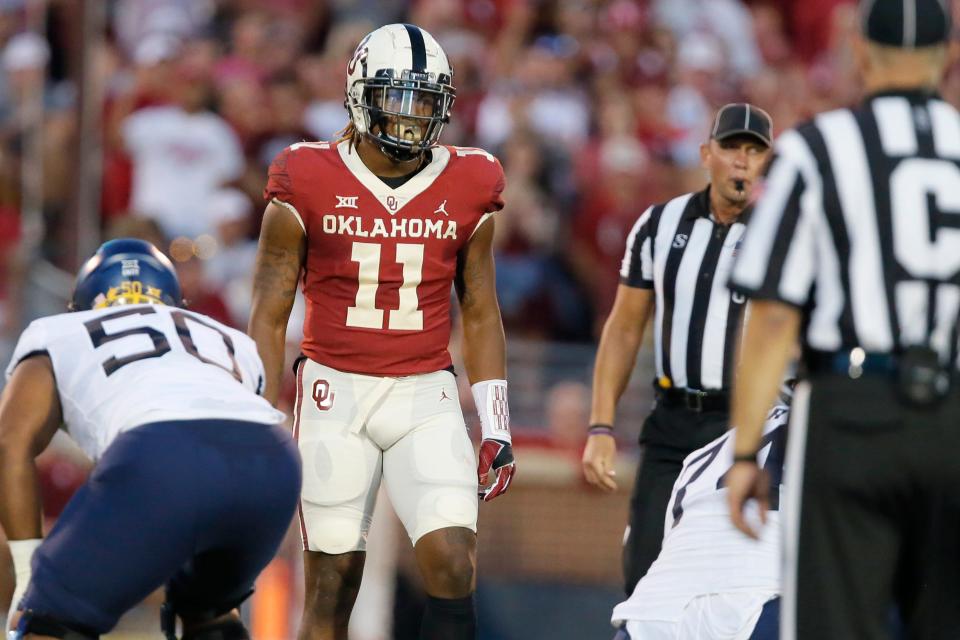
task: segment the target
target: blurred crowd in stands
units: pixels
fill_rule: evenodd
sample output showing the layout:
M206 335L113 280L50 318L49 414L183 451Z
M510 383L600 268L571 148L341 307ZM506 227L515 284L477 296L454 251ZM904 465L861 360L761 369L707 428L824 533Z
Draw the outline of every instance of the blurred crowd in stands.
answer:
M414 21L435 35L452 60L458 96L443 143L484 147L501 157L507 175L506 210L497 218L498 289L510 335L559 341L591 341L613 301L625 236L646 205L705 183L697 147L707 136L713 109L728 101L749 100L770 111L778 131L828 106L856 101L859 90L848 50L856 8L851 0L120 0L108 1L100 40L83 54L80 3L50 0L38 31L25 30L32 0L0 0L0 331L9 340L25 320L18 299L29 256L24 255L19 211L26 95L39 86L43 90L42 207L46 228L40 255L68 271L77 266L62 232L77 186L78 104L84 91L102 91L102 179L99 216L102 236L137 235L153 240L177 261L192 307L243 328L248 316L251 273L267 165L284 146L302 140L333 139L348 121L342 106L346 63L360 37L380 23ZM952 73L946 98L960 98L960 74Z
M30 315L28 274L46 261L69 273L77 268L78 193L81 187L81 105L94 104L97 190L94 237L98 240L131 235L149 239L175 259L190 307L243 329L249 314L252 272L268 164L282 148L300 140L333 140L348 122L343 100L346 64L362 36L379 25L400 21L416 23L436 36L454 65L457 97L442 143L486 148L501 158L506 174L505 210L497 218L498 293L509 337L526 343L511 357L569 359L577 375L516 376L516 418L530 427L538 415L553 447L569 451L575 473L589 402L589 347L568 345L560 358L556 343L592 343L614 298L626 234L647 205L706 184L698 157L715 109L726 102L748 100L771 112L777 133L824 108L854 103L861 95L849 48L856 21L855 0L103 0L101 22L93 26L77 0L0 0L0 356L4 360ZM46 476L53 501L70 494L83 476L54 459ZM960 105L960 69L952 69L944 86L945 99ZM31 208L44 225L28 223ZM466 415L474 414L464 393Z

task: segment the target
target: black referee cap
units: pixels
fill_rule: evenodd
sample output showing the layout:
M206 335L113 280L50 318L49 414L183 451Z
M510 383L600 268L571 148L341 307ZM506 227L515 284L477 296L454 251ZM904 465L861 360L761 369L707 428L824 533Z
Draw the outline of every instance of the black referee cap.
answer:
M772 146L772 120L767 112L751 104L745 103L732 103L724 106L717 112L711 132L711 137L718 141L739 135L746 135L754 137L761 141L768 147Z
M906 48L933 46L948 41L952 26L950 6L951 0L862 0L860 7L863 33L870 40L883 45Z

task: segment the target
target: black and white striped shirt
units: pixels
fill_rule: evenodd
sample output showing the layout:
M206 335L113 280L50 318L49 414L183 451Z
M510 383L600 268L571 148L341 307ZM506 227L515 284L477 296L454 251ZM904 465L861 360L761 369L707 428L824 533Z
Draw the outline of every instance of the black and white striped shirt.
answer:
M894 93L875 95L856 110L843 109L821 114L809 123L781 135L776 145L774 159L733 274L732 288L750 297L778 300L805 309L804 347L825 351L839 351L859 347L868 352L892 353L902 346L927 345L936 348L944 362L956 362L960 295L960 113L937 96L929 93Z
M748 213L729 226L716 222L710 211L708 188L701 192L682 195L662 204L652 206L642 214L630 232L621 269L621 284L655 290L654 336L656 356L656 372L662 386L703 390L729 390L731 385L735 343L745 299L741 294L731 294L727 284Z

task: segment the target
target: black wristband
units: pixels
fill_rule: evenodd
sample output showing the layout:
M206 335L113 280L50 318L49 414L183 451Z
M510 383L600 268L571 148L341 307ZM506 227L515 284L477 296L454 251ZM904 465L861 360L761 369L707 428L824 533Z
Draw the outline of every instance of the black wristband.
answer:
M590 425L588 432L589 435L613 435L613 429L612 425L606 424L598 423Z
M733 459L734 463L744 462L748 462L754 464L758 464L757 457L757 453L751 453L747 454L734 454Z

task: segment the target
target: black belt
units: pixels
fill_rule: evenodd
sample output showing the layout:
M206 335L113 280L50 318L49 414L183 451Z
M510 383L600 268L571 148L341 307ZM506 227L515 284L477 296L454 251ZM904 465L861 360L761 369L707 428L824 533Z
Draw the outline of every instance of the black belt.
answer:
M658 382L654 380L654 388L658 403L662 406L672 408L682 408L696 412L729 411L730 403L730 396L728 392L717 390L709 391L681 388L663 388Z
M938 353L929 347L913 346L901 349L896 353L871 353L857 347L848 351L828 352L807 349L802 356L807 375L828 374L839 374L855 380L862 377L887 378L893 382L902 401L919 408L929 407L941 402L951 391L957 373L941 363Z
M806 373L813 375L822 374L839 374L855 379L865 375L895 376L898 370L899 364L897 355L889 353L874 353L855 348L850 350L833 352L808 349L803 353L803 362Z

